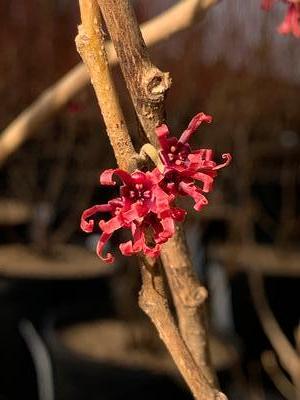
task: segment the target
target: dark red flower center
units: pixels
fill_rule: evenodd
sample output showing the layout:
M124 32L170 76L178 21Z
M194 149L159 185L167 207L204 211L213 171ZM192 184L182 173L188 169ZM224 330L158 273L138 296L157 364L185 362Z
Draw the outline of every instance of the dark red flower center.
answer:
M122 195L131 201L129 202L136 203L143 205L143 204L151 199L151 189L148 184L138 183L133 184L135 185L126 186L122 188Z
M178 166L183 166L187 158L190 153L188 146L180 144L179 142L177 145L171 145L169 148L169 152L166 154L170 164L174 164Z
M171 170L166 173L164 179L161 183L160 185L165 192L169 194L174 194L174 195L180 192L180 185L181 181L189 182L189 183L193 182L193 179L188 177L189 176L184 176L177 171L175 170Z

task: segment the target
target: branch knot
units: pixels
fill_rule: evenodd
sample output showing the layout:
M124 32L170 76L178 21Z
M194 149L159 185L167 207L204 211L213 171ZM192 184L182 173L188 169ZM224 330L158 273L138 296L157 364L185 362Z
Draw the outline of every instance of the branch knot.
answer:
M144 82L144 86L146 93L146 97L153 102L159 102L163 101L166 93L171 85L171 80L169 72L162 72L158 69L153 67L146 71L144 78L143 77Z

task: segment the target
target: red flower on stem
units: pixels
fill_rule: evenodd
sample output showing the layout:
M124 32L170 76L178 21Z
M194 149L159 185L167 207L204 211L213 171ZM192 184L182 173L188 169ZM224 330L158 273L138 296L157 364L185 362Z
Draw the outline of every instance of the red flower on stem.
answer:
M173 205L177 195L190 196L195 200L194 208L198 211L208 202L204 194L211 191L214 179L217 175L217 171L229 164L231 158L230 154L223 154L224 163L218 165L213 159L213 153L211 149L204 149L192 150L189 143L191 136L203 122L211 123L212 117L199 112L192 120L179 139L175 137L169 137L169 130L165 124L157 128L157 134L161 148L159 154L162 163L159 167L147 172L137 170L131 174L120 169L110 169L103 172L100 177L100 184L105 185L115 185L114 176L118 177L122 183L118 197L102 205L96 205L84 211L81 218L81 229L88 233L94 230L94 218L97 213L109 213L111 218L106 221L102 218L98 225L102 233L97 245L97 255L109 264L115 260L111 253L103 254L105 246L114 232L122 228L131 232L132 239L119 245L120 250L123 255L128 256L141 252L148 256L155 257L159 255L162 244L175 234L175 223L183 221L186 215L186 211ZM153 148L154 153L157 151Z
M123 184L120 188L120 197L114 199L103 205L96 205L83 212L81 219L81 229L88 233L93 231L94 227L94 219L89 219L99 212L108 212L112 215L108 221L100 220L99 227L102 231L97 247L97 253L105 262L110 263L114 262L114 257L109 253L105 256L102 255L104 247L114 232L121 228L131 229L133 240L120 244L119 248L124 255L131 255L142 251L145 254L153 257L158 255L160 250L160 245L165 242L174 234L175 228L174 221L183 221L185 214L184 210L170 206L173 197L165 193L158 184L161 178L156 174L149 172L136 171L131 174L119 169L111 169L103 172L100 177L100 183L104 185L115 185L113 178L114 175L120 178ZM148 245L152 241L153 246Z
M164 124L158 127L156 131L161 148L160 153L160 157L164 167L163 173L164 179L160 180L160 185L166 193L175 195L191 196L195 202L194 209L198 211L205 205L209 203L203 193L209 193L212 189L213 181L217 174L217 170L228 165L231 160L231 154L223 154L222 157L226 161L219 165L213 160L213 151L210 149L204 149L192 150L188 142L202 122L211 123L212 117L203 113L199 113L192 119L187 128L182 134L178 140L176 137L169 137L169 132L168 127ZM201 188L195 183L199 180L202 184Z
M203 122L211 123L212 117L203 113L199 113L192 119L187 128L182 134L178 140L176 137L169 137L169 130L166 124L159 126L156 130L157 135L161 150L160 151L160 157L162 161L166 168L175 169L180 172L185 170L191 166L191 162L189 157L192 155L197 155L203 152L203 150L192 151L188 142L191 137L202 123Z
M165 218L160 218L154 213L149 213L141 222L135 221L131 224L131 229L133 240L120 244L119 247L123 255L128 256L141 252L148 256L155 257L159 256L161 248L161 244L165 243L168 239L174 235L175 231L175 222L181 222L185 219L186 212L179 208L171 207ZM154 242L154 246L150 247L147 242L149 242L149 236L151 237L150 241Z

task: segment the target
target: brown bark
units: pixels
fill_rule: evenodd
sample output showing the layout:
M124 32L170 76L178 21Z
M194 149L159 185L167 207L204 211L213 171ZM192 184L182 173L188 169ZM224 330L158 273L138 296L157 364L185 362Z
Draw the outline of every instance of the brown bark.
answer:
M79 34L76 41L78 49L89 70L99 103L116 156L119 165L125 168L129 166L128 159L136 154L135 153L129 137L111 78L106 58L99 16L94 0L80 0L82 24L79 28ZM158 266L153 265L150 273L146 266L145 258L142 269L143 287L140 297L140 305L151 318L189 386L197 399L207 399L224 398L224 395L213 389L201 371L196 365L192 356L181 337L172 318L163 289L163 279ZM156 113L160 114L157 121L160 121L163 104L159 108L155 107ZM145 65L153 70L149 59ZM160 102L163 103L164 96L162 95ZM156 273L153 272L156 267Z
M99 0L100 7L117 54L119 59L121 69L124 77L140 122L148 138L152 143L156 144L155 129L164 119L164 101L166 93L172 83L168 73L164 73L151 63L149 55L135 16L131 5L129 1Z
M179 370L182 374L190 388L194 396L198 400L206 400L213 399L226 400L226 396L211 387L211 386L201 371L197 366L190 352L187 348L177 328L169 309L164 290L164 284L159 263L155 265L148 265L144 258L142 262L142 276L143 284L139 299L140 306L149 317L158 330L160 336L168 349L176 364Z
M188 346L196 362L203 372L210 384L215 385L217 381L216 376L211 365L208 337L205 302L207 298L207 292L206 287L202 286L195 275L184 234L181 227L177 225L177 230L175 236L168 241L164 246L161 256L167 275L176 309L181 335Z
M124 0L116 2L112 0L98 0L108 29L117 52L122 71L139 119L150 142L155 146L156 142L155 128L164 121L164 99L171 82L169 74L163 73L150 62L149 56L130 4L128 0ZM205 312L205 306L202 299L195 302L194 296L190 293L191 285L198 294L203 294L205 290L195 278L192 267L192 263L190 259L183 232L179 231L165 246L162 252L162 258L168 277L178 316L181 333L197 364L204 369L204 374L213 385L216 380L210 362ZM186 304L193 304L192 308Z
M82 23L78 28L78 34L76 38L76 43L77 49L89 71L91 77L91 81L94 88L107 130L108 135L116 157L118 165L123 169L128 169L131 158L136 154L130 138L125 121L111 76L105 49L105 44L103 34L101 29L100 10L95 0L79 0Z
M90 72L96 94L107 128L116 157L119 164L129 167L128 156L136 157L130 140L118 100L107 63L101 30L101 22L95 0L79 0L82 21L76 41L77 47ZM140 305L153 321L179 369L195 397L200 400L222 398L210 385L198 369L188 349L180 336L170 312L164 292L164 283L159 264L145 258L142 259L142 270L143 286L140 296ZM124 148L119 147L121 142Z
M168 73L163 73L151 63L146 47L139 29L129 1L123 0L116 2L112 0L98 0L109 32L114 43L124 77L139 119L149 141L155 146L156 142L155 128L164 121L164 101L166 93L170 86L171 81ZM216 380L210 363L205 307L204 303L206 291L199 283L194 275L183 232L179 229L176 235L166 244L162 251L162 258L168 277L178 316L180 329L185 342L201 372L213 387Z

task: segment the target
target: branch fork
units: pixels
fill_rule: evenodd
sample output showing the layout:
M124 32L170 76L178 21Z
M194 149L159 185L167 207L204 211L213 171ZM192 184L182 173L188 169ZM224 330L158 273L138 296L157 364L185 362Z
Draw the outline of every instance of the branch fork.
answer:
M127 170L147 155L158 165L160 160L156 148L156 139L155 128L164 122L164 98L171 84L170 74L162 72L151 63L149 56L129 0L99 0L100 7L119 59L120 65L142 127L150 142L142 147L141 156L137 155L132 144L114 85L111 77L105 50L99 10L96 0L79 0L82 22L76 42L80 54L89 71L117 162L121 168ZM181 230L178 228L175 236L165 246L162 252L163 266L169 278L170 289L173 295L179 322L179 330L171 313L165 293L165 282L160 263L144 257L140 258L143 285L139 298L139 304L152 321L194 396L198 400L207 400L226 399L225 395L217 390L214 376L209 361L206 323L204 305L207 292L196 280L193 274L191 262Z

